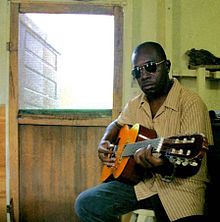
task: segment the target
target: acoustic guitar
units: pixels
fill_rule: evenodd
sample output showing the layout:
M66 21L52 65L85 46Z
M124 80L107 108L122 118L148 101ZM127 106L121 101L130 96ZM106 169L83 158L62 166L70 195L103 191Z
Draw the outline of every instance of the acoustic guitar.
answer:
M170 162L177 165L199 167L204 154L208 149L208 143L206 137L202 134L198 134L175 136L165 138L161 137L157 138L157 134L155 130L145 128L139 124L136 124L131 127L127 125L123 126L120 131L117 138L116 144L113 145L112 148L115 152L108 157L115 157L114 167L111 167L104 165L101 174L101 182L106 182L113 179L132 184L136 184L145 176L146 178L146 169L137 164L136 163L133 157L134 154L138 149L146 147L150 144L152 148L152 152L154 156L166 157Z

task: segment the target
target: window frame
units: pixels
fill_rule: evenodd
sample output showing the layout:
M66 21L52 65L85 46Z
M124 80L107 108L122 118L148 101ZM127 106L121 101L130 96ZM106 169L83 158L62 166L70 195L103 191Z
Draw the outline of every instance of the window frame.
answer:
M123 32L123 11L121 5L109 5L90 3L80 2L82 3L41 3L12 3L12 8L17 8L17 16L13 16L16 22L11 23L11 39L10 41L13 46L14 50L11 51L18 50L18 26L18 21L19 13L52 13L63 14L67 13L82 14L97 14L114 15L115 22L114 27L115 32L114 37L114 65L113 88L113 101L112 114L108 117L104 116L99 120L102 122L109 122L110 119L113 119L120 113L122 104L122 60L123 48L122 44ZM13 90L10 84L11 91L17 92L17 95L13 95L14 99L12 102L16 108L15 111L18 115L18 105L19 93L18 82L19 80L18 75L18 71L14 69L11 73L13 79ZM43 124L43 118L41 113L40 115L33 112L33 115L26 115L24 111L23 114L19 116L18 123L26 123L34 118L36 125L36 119L39 119L39 124ZM74 109L71 114L69 112L67 119L78 119L79 114L75 114ZM94 111L91 110L91 115L88 111L88 115L86 118L89 122L90 117L95 115L93 114L99 112L98 110ZM14 53L15 60L11 60L11 64L17 64L18 58L18 54ZM49 120L52 125L51 117L50 117L48 121L48 115L44 117L47 125ZM62 112L60 112L60 117L63 121L64 118ZM56 112L55 119L59 118L59 114ZM51 111L51 116L55 116L52 109ZM97 116L101 116L98 113ZM16 91L15 88L15 84L16 86Z

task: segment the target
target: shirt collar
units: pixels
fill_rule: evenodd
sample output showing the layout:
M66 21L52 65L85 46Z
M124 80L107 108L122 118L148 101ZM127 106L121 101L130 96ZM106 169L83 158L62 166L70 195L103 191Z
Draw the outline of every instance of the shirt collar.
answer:
M168 107L176 111L178 111L179 98L180 98L179 96L181 91L181 87L182 88L178 80L174 78L173 79L174 82L172 87L168 94L168 95L164 103L164 106Z

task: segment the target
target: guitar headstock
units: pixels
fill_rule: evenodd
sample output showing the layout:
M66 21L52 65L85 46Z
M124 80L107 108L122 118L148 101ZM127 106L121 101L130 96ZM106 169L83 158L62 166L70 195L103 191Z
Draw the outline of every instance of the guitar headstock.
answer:
M203 158L204 154L208 149L208 145L207 138L202 134L193 134L189 135L173 136L164 139L163 145L160 152L164 154L170 161L179 165L181 164L185 166L189 164L193 166L197 166L199 161Z

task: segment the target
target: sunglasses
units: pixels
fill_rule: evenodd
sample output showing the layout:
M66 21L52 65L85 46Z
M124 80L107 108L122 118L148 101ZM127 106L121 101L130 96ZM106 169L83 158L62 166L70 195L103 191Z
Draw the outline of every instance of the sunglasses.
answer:
M149 61L147 62L141 66L138 66L134 67L133 71L132 69L132 75L133 77L138 79L139 78L141 77L141 70L144 68L146 72L153 73L155 73L157 69L157 66L161 64L167 60L162 60L162 61L155 63L157 62Z

